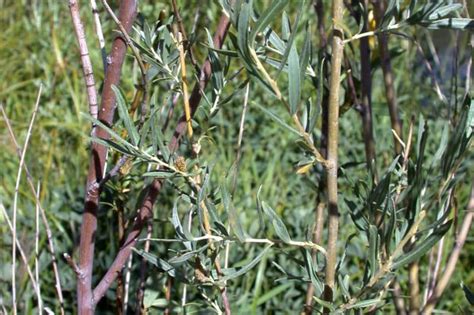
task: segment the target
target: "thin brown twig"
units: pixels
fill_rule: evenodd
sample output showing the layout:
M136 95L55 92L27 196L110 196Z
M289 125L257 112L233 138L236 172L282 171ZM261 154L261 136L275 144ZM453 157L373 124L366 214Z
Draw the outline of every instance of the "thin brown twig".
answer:
M35 202L39 207L43 224L45 228L48 243L48 247L51 257L52 266L55 279L55 286L56 292L60 306L60 311L61 315L64 315L64 300L63 298L61 284L54 245L53 240L52 232L48 221L46 215L45 211L41 205L40 198L36 198ZM1 111L8 129L10 138L16 148L17 156L21 159L21 150L14 133L9 119L4 110L3 106L0 105L0 111ZM33 194L33 195L38 196L38 192L34 185L32 177L26 164L23 164L24 169L29 187Z
M164 315L169 315L171 311L170 303L171 301L171 291L173 283L173 278L170 276L168 276L165 291L165 300L167 301L166 305L167 304L166 308L164 312Z
M105 45L105 41L104 37L101 23L99 13L97 6L96 0L90 0L91 9L93 16L94 20L94 24L97 37L99 43L99 47L101 51L102 60L104 73L106 73L107 67L107 57Z
M182 33L178 32L177 39L177 44L179 52L180 59L181 73L181 80L183 95L184 109L186 120L187 130L189 138L192 138L193 133L190 107L189 103L188 84L187 80L186 71L185 57L183 45L183 38Z
M13 201L13 208L12 225L13 227L12 234L12 298L13 314L17 314L16 286L16 256L17 244L15 240L17 239L17 208L19 192L20 185L26 153L28 146L39 105L40 100L42 92L43 85L41 83L38 93L37 97L31 117L24 144L21 152L19 165L18 168L15 186L15 191ZM1 106L2 110L3 112L3 106Z
M190 44L187 37L184 25L183 24L182 18L180 14L179 10L177 6L176 0L172 0L172 2L173 12L176 18L176 21L178 25L179 31L182 35L183 39L183 44L188 52L192 64L196 69L197 65L197 61L196 60Z
M98 98L97 91L95 85L95 81L92 64L90 58L84 29L83 24L80 17L78 1L74 0L69 0L69 7L79 49L80 54L85 86L88 99L90 113L93 118L97 119L98 115ZM95 128L93 128L91 133L94 133Z
M133 258L131 254L128 260L127 265L125 268L124 293L123 310L123 314L127 314L128 308L129 293L130 289L131 273Z
M138 289L137 296L137 303L136 314L138 315L142 314L146 314L146 310L144 308L144 304L145 288L147 276L147 259L143 256L140 263L140 276ZM147 233L144 248L144 253L148 253L150 249L150 240L152 232L152 225L149 219L147 225Z
M365 147L367 166L373 176L375 181L377 181L377 172L375 167L375 141L373 135L372 110L372 103L371 94L372 86L370 57L371 53L369 43L369 39L367 37L360 39L360 50L361 72L361 112L360 110L363 126L363 135ZM362 31L364 32L368 30L368 16L362 16L359 18L363 19L363 26ZM363 5L365 12L368 7L368 0L360 0L359 3Z
M419 262L415 261L409 265L408 269L409 277L409 297L410 295L409 302L409 315L415 315L419 314L420 310L420 297L419 274Z
M35 279L35 277L29 265L28 260L24 251L18 238L14 238L12 241L15 245L25 266L32 285L35 292L39 299L39 305L42 305L39 284ZM0 201L0 208L2 217L4 217L7 223L10 233L14 234L14 227L4 206ZM14 312L17 305L12 305Z
M467 210L460 230L456 237L454 248L452 250L446 264L440 279L439 279L433 292L429 297L421 312L423 314L431 315L436 305L447 286L455 270L456 265L470 230L471 225L474 215L474 182L471 189L471 195L467 206Z
M77 265L73 259L69 254L65 253L63 253L63 256L66 261L68 264L76 274L79 278L81 275L81 271L79 267Z
M39 251L40 229L40 207L39 203L40 191L40 184L38 181L37 189L37 193L35 196L35 253L35 279L37 284L37 288L38 312L40 315L43 314L43 304L41 296L41 291L39 275L40 264L39 263Z
M398 101L395 88L389 49L388 46L388 33L383 32L378 35L379 43L379 48L381 59L381 64L384 80L386 98L390 116L392 129L400 139L403 139L402 124L399 116ZM376 1L372 0L375 8L375 14L378 25L381 21L385 11L385 5L384 1ZM394 149L396 154L398 155L402 153L402 148L396 136L394 136Z
M234 162L235 168L235 172L236 172L233 179L231 192L233 193L236 189L238 173L242 154L242 145L246 114L247 110L249 95L250 89L250 85L248 82L246 85L243 104L242 112L241 116L238 136L237 145L237 149L236 158Z

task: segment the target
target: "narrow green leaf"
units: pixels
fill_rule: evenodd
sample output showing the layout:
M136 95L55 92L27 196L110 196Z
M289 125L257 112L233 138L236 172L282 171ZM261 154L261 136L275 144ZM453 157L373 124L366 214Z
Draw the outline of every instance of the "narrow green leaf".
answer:
M267 36L268 40L273 47L281 54L279 55L284 55L285 49L286 49L286 45L285 43L272 29L268 28L267 33L268 34Z
M299 103L300 102L301 84L300 82L301 76L299 57L294 45L290 50L288 64L289 93L289 98L290 110L291 116L297 112Z
M463 5L460 3L455 3L453 4L449 4L441 7L437 9L428 16L429 21L430 20L437 20L443 18L452 12L457 11L463 8Z
M123 91L116 86L112 84L112 88L115 93L119 116L124 123L126 129L133 145L137 146L139 142L139 135L137 130L131 118L128 113L127 104Z
M205 250L209 247L209 244L207 244L202 247L198 249L184 253L184 254L173 257L172 258L168 260L168 263L178 266L183 263L194 257Z
M235 58L239 56L238 52L233 50L223 49L219 49L212 47L207 44L203 43L200 44L202 45L208 49L222 55Z
M91 141L92 141L111 149L113 149L121 153L127 155L132 156L134 155L134 151L130 150L131 149L127 147L120 144L115 143L109 140L93 137L92 136Z
M155 255L145 251L141 249L137 250L138 249L133 249L136 253L145 259L145 260L164 272L168 273L169 276L174 277L176 276L175 269L175 267L174 267L164 260L160 258Z
M401 267L419 259L421 257L437 243L445 234L449 229L453 220L449 220L448 222L440 226L436 229L427 237L419 244L415 246L415 248L407 253L402 254L401 256L395 259L391 267L392 270L395 270Z
M268 206L263 200L262 203L262 207L264 212L270 219L277 235L282 241L286 243L290 243L291 239L287 229L285 225L281 219L270 206Z
M474 294L467 286L462 283L461 282L461 286L464 292L466 298L471 305L474 306Z
M224 79L222 66L220 62L219 57L217 53L211 50L209 53L208 57L211 64L212 73L211 80L212 84L213 82L213 89L220 91L223 87L224 83ZM208 44L213 48L214 48L213 44L213 40L212 37L207 28L205 28L206 33L208 38Z
M251 64L251 59L249 51L248 31L250 15L252 4L252 0L248 3L243 3L240 10L238 23L237 28L238 34L237 39L238 45L243 55L244 59Z
M312 132L316 124L316 123L321 111L323 98L324 96L324 71L325 59L322 59L320 66L317 91L316 102L315 106L311 109L312 114L308 128L308 132Z
M291 288L294 285L291 282L289 283L282 284L273 288L261 296L256 300L256 306L257 306L261 305L275 297Z
M151 172L146 172L141 176L148 177L160 178L164 179L169 178L176 176L176 173L169 171L149 171Z
M296 19L295 20L292 27L290 36L287 43L281 62L280 69L278 70L278 74L280 73L283 67L286 63L289 56L293 47L294 40L296 36L297 32L298 24L304 9L304 0L299 0L299 8Z
M233 273L223 277L218 282L224 284L225 282L243 275L253 268L264 256L269 250L272 246L273 245L269 245L256 257L248 264L241 268L237 271Z
M230 195L225 185L221 185L220 189L224 208L228 215L230 225L232 230L239 240L242 242L245 240L246 236L241 224L238 214L235 209L231 201Z
M360 301L350 306L348 309L352 309L365 308L378 304L381 300L378 298L374 298L376 299L371 299Z
M191 231L192 227L192 215L195 209L193 206L186 214L186 215L183 221L183 232L187 240L192 241L194 238Z
M445 18L447 19L443 19L432 21L421 21L420 24L421 25L429 29L441 29L464 30L474 30L474 19L460 18Z
M291 34L291 30L290 21L286 11L283 11L282 16L282 23L281 21L282 27L281 25L282 31L282 40L287 41L289 40Z
M311 57L311 37L309 25L307 23L305 34L303 47L301 52L300 61L300 78L301 84L303 84L308 65L309 65Z
M371 275L375 274L377 269L378 269L377 259L377 255L379 252L379 237L377 227L374 225L370 225L368 230L369 240L369 253L368 260L370 265Z
M257 21L254 28L251 33L250 39L252 46L257 34L265 29L270 23L275 21L277 15L281 14L280 13L288 3L288 0L279 0L275 1L269 6L267 8L261 15Z
M88 114L83 113L82 116L104 130L114 139L118 142L127 147L131 149L137 149L132 144L128 142L119 135L111 128L107 126L99 120L92 117Z
M321 305L326 308L333 312L335 311L335 307L334 307L333 303L323 300L315 296L313 296L313 298L316 302L317 304Z
M280 118L272 112L266 109L257 103L251 102L266 114L268 115L276 122L281 126L288 130L289 131L299 136L301 136L299 132L298 131L287 124Z
M300 249L303 251L303 255L305 263L306 270L314 287L315 287L315 294L319 297L322 293L324 288L323 284L317 276L316 272L314 268L313 261L310 251L307 249Z

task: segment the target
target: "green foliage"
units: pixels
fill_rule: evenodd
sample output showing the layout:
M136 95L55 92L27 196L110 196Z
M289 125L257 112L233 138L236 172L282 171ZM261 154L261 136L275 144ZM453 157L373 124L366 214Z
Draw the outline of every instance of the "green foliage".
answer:
M73 253L78 239L88 158L87 139L109 148L108 173L124 155L128 160L102 188L94 270L94 283L104 274L121 246L117 229L121 215L130 227L143 198L143 188L155 178L164 182L154 210L149 252L141 239L134 249L131 269L129 310L137 308L135 294L140 284L140 258L149 263L144 302L150 314L170 309L172 313L220 313L224 309L221 291L225 286L234 314L299 313L302 309L308 284L314 286L315 313L325 308L337 314L353 310L359 314L374 308L393 313L389 284L395 277L405 291L408 281L407 265L419 261L422 285L428 272L433 248L444 238L443 263L455 241L455 229L463 219L473 174L474 100L466 89L462 71L471 50L457 46L457 59L447 60L452 50L441 46L440 53L444 63L458 63L459 73L435 73L444 93L449 93L449 103L438 100L413 41L424 28L431 29L468 30L473 29L473 21L460 16L462 5L456 3L411 1L410 6L391 0L378 30L405 36L391 36L391 55L404 128L403 145L410 155L394 156L392 135L377 52L372 60L374 129L377 158L374 166L379 178L366 169L359 114L353 109L340 118L339 179L340 220L339 255L333 303L323 299L327 227L324 231L322 244L313 244L314 210L319 199L324 198L324 170L313 150L323 140L321 110L327 97L329 56L320 48L311 1L237 1L233 7L225 0L205 6L199 1L180 1L180 11L189 35L189 44L200 64L208 56L213 72L193 121L194 139L185 138L176 153L167 148L182 110L182 95L174 105L175 94L183 94L179 53L173 32L175 20L171 14L158 20L155 13L169 5L140 3L140 17L134 26L133 41L147 67L148 97L146 114L131 110L140 77L131 57L125 63L121 85L113 87L117 100L117 115L113 127L80 112L87 112L81 72L66 6L53 2L0 2L3 12L0 21L8 27L0 36L0 96L21 146L39 81L45 85L38 121L34 129L26 161L33 179L41 182L41 202L51 226L57 253ZM437 308L453 312L468 308L473 299L472 242L469 238L453 279ZM18 160L5 127L0 134L2 168L0 201L11 215ZM58 313L58 307L44 226L39 235L39 274L44 305ZM28 250L34 248L34 199L25 180L21 184L18 226L20 241ZM352 102L347 77L350 70L357 85L361 80L357 40L349 36L345 52L352 69L344 67L341 85L345 102ZM22 267L17 275L20 312L37 312L37 298ZM67 313L72 313L75 302L75 274L64 261L58 260ZM232 20L229 37L221 49L213 46L212 37L218 18L224 8ZM99 50L95 47L91 16L83 9L97 82L103 77ZM0 306L11 309L10 268L6 262L0 270ZM12 239L4 223L0 228L0 261L10 262ZM97 312L109 314L115 305L113 289L98 306ZM250 86L242 143L239 139L245 85ZM110 135L110 140L90 136L90 125L97 125ZM200 74L187 63L188 81L195 82ZM359 30L359 25L348 16L344 31ZM110 39L114 25L103 16L104 30ZM417 122L412 139L407 139L410 119ZM172 282L171 299L165 299L168 283ZM199 11L195 33L191 34L192 22ZM36 266L34 254L29 256L31 266ZM326 16L331 11L326 0Z

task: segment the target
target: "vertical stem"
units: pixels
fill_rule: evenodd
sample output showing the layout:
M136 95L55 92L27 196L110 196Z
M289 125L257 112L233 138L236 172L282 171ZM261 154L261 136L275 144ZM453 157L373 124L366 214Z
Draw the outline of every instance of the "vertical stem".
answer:
M403 139L401 119L400 120L396 93L394 87L394 81L388 45L388 36L385 32L379 33L379 43L381 59L381 64L383 72L387 104L389 109L392 129L394 130L400 139ZM384 1L373 1L375 8L375 12L377 17L377 21L380 21L385 11ZM394 141L395 153L398 155L402 153L402 147L397 138L394 135Z
M116 299L116 315L120 315L124 314L124 295L125 291L124 287L125 287L123 276L123 270L121 270L117 278ZM125 232L124 206L121 201L118 201L117 212L118 237L118 243L119 247L123 245L124 240Z
M326 179L323 175L319 180L319 186L316 197L315 218L315 225L313 229L313 242L321 246L322 238L322 234L324 227L324 211L326 207L324 200L324 184ZM327 56L327 38L325 30L324 11L324 4L322 0L314 0L313 5L317 18L317 25L320 42L320 61ZM328 114L327 95L321 95L322 99L322 125L321 129L322 133L320 144L320 152L323 158L327 159L327 141L328 135L327 120ZM304 308L304 313L308 315L313 313L313 297L315 289L313 283L308 283ZM312 260L316 263L316 251L312 250ZM324 81L325 75L319 79ZM320 92L324 94L324 89ZM324 69L328 69L325 66Z
M416 262L409 264L409 297L410 295L409 304L409 314L414 315L419 314L420 304L420 299L419 276L419 264L417 260Z
M95 86L95 80L92 65L89 54L88 45L87 47L86 37L82 21L81 20L79 10L79 6L76 0L69 0L69 6L77 41L78 43L82 66L84 81L86 89L88 99L90 115L97 120L98 110L98 99L97 92ZM92 129L92 133L94 133L94 129Z
M137 315L142 314L146 314L146 310L144 307L144 300L145 288L147 276L147 260L143 256L141 260L140 270L140 274L139 289L137 293L137 304L136 313ZM150 240L152 232L152 227L151 220L148 220L147 225L147 234L144 249L144 253L148 253L150 249Z
M107 63L107 58L105 46L105 41L101 24L99 13L97 7L97 5L96 0L90 0L90 4L94 19L94 21L95 29L101 52L102 59L104 71L104 73L106 73Z
M339 223L337 174L338 166L338 135L339 100L341 65L343 56L343 32L340 27L343 17L343 0L334 0L332 9L333 29L330 89L328 115L328 137L327 166L327 184L328 206L329 215L328 230L327 259L326 261L324 299L331 302L333 298L333 292L335 281L335 272L337 260L337 250L338 228Z
M369 41L368 36L360 39L361 80L362 86L361 110L361 114L363 125L363 133L367 165L367 168L372 170L372 174L376 177L375 168L371 168L375 159L375 146L373 134L371 91L372 86L371 77L370 52ZM367 22L367 18L360 16L363 20L363 25L362 32L366 32L368 29ZM364 8L368 8L368 0L359 1L363 4Z
M17 314L17 308L16 285L16 267L17 235L17 207L21 177L23 170L23 166L25 162L25 157L33 127L36 116L38 109L41 96L42 92L42 85L40 85L35 105L32 114L26 137L23 147L21 151L20 160L16 179L15 190L13 201L12 230L12 273L12 308L13 314ZM2 109L3 112L3 106Z
M99 183L103 176L107 150L104 146L94 143L91 150L88 175L87 177L85 201L80 234L79 257L79 268L80 272L77 279L78 311L78 315L94 314L95 304L92 288L92 279L94 255L95 235L97 227L97 213L99 202ZM100 110L97 118L108 125L112 124L115 111L115 95L112 89L112 85L118 85L120 80L122 63L123 64L127 47L126 41L119 35L114 41L112 47L104 83ZM136 15L136 8L137 4L136 0L123 0L121 3L119 17L122 24L127 31L130 31ZM97 138L109 139L110 135L103 129L97 127L96 134Z

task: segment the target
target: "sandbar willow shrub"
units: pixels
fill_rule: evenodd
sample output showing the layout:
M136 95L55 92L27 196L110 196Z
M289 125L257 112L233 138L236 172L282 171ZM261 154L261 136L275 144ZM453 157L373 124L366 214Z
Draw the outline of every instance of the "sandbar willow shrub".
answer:
M68 259L78 278L79 313L107 310L116 298L119 313L128 308L144 312L253 313L272 311L276 313L364 313L373 311L431 313L445 288L442 270L449 274L456 248L467 239L457 226L471 225L473 206L466 211L472 167L474 104L467 87L463 94L456 89L454 106L444 97L435 79L432 87L439 92L435 108L454 107L448 118L439 119L416 113L392 121L375 116L373 124L363 118L364 138L359 136L357 113L371 108L370 93L394 87L394 82L382 84L389 68L384 68L383 78L367 90L367 68L369 80L387 61L404 55L428 62L425 57L411 53L422 47L415 35L425 29L448 29L472 33L474 21L464 16L462 4L449 2L388 1L386 8L360 1L315 2L315 13L306 1L219 1L223 16L214 36L197 15L193 31L186 39L183 29L192 30L192 8L175 6L170 15L148 16L145 4L132 29L130 22L116 21L135 61L135 72L123 70L135 80L135 86L114 84L108 86L116 103L109 121L84 114L95 130L89 135L95 149L106 148L109 154L104 176L98 173L87 186L78 265ZM369 59L371 70L357 56L356 48L378 38L380 47L389 34L401 46ZM468 286L462 286L467 298L459 308L466 312L473 299ZM90 208L89 196L102 199L101 207ZM318 14L322 31L316 37L313 22ZM394 102L388 96L377 101L381 107ZM87 243L89 236L96 239L96 250ZM190 82L198 82L192 93L188 93ZM208 58L202 69L196 60ZM91 154L91 165L99 164ZM403 130L395 123L404 120Z

